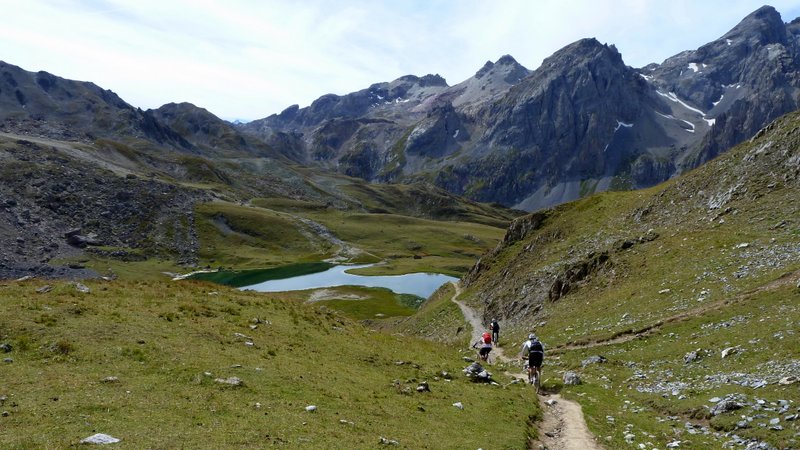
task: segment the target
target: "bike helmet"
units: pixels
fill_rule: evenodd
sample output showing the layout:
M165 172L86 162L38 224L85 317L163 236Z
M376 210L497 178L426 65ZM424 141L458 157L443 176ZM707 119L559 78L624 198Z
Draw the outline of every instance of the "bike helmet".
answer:
M535 334L531 333L530 335L529 333L528 339L531 340L535 340L536 338Z

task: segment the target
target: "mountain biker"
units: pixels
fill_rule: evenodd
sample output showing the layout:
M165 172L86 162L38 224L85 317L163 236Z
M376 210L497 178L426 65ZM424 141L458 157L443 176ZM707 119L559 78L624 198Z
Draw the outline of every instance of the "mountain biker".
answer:
M534 380L539 380L541 376L541 367L543 362L544 352L542 344L532 332L528 337L528 340L523 343L520 354L520 359L528 359L528 375L530 384L534 384Z
M497 345L499 341L499 334L500 328L499 324L496 319L492 319L491 324L492 336L492 340L495 345Z
M481 337L478 341L474 343L472 347L476 348L480 346L478 354L480 359L484 361L488 362L488 356L492 349L492 339L490 331L488 331L483 333Z

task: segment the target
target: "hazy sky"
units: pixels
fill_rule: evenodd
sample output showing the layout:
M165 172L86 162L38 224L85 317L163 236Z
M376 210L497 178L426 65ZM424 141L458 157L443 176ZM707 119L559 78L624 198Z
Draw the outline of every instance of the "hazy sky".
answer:
M763 3L743 0L340 0L0 0L0 60L34 71L44 70L59 76L93 82L120 95L127 102L147 110L171 102L190 102L228 120L262 118L295 103L305 106L325 93L344 94L408 74L439 73L452 85L472 76L485 62L509 53L530 70L539 66L543 58L575 40L588 36L617 46L627 64L636 67L660 61L683 50L694 49L722 35ZM800 0L775 0L771 2L787 23L800 15Z

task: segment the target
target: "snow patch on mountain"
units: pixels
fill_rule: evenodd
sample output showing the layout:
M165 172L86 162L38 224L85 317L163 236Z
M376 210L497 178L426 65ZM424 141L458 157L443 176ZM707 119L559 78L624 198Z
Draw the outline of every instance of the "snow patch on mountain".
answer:
M616 132L618 130L622 127L630 128L634 126L634 124L633 123L629 124L622 122L618 120L614 131Z

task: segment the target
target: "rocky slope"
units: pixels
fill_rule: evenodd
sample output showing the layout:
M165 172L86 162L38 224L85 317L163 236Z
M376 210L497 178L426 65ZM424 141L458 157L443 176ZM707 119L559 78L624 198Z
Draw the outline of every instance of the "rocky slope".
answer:
M641 69L628 68L615 48L590 39L579 40L557 52L531 73L508 55L487 64L471 78L450 88L436 74L423 77L408 76L343 96L325 95L304 109L294 105L283 112L239 127L242 131L258 136L275 146L288 148L296 160L378 182L426 179L450 191L473 198L533 210L582 197L596 191L648 187L702 163L748 137L775 118L798 107L798 20L785 25L774 7L762 7L716 41Z
M795 448L797 444L797 380L800 375L800 355L796 346L797 300L800 295L800 203L800 112L791 113L764 128L755 137L691 172L644 191L603 193L517 219L494 251L484 255L463 280L464 299L483 313L483 324L497 317L505 334L504 342L518 342L533 330L549 349L545 372L552 380L572 371L584 380L581 386L564 388L583 404L592 431L612 448L641 444L648 448L756 448Z
M44 72L33 73L0 61L0 121L6 131L33 132L39 135L59 139L90 142L98 138L115 138L126 137L186 151L191 149L192 145L177 133L157 120L151 111L143 111L128 104L113 92L99 87L93 83L69 80Z

